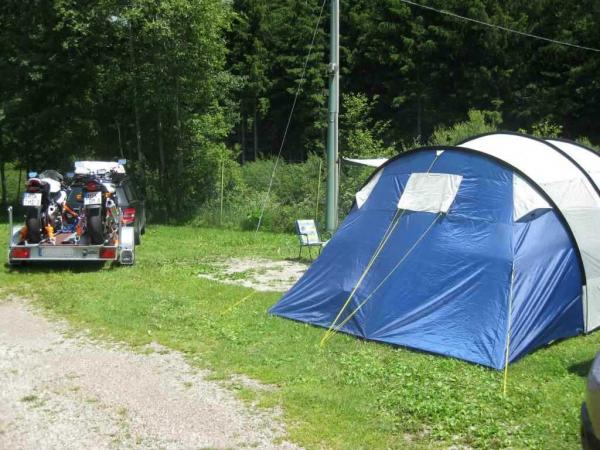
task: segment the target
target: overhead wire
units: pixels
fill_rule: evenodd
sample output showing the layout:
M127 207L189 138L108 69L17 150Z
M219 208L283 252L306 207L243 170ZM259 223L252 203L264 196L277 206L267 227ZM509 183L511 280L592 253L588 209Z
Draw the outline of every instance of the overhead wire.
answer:
M328 0L323 0L315 26L312 35L312 37L308 52L302 70L300 79L298 83L291 109L288 118L278 153L274 164L265 198L261 210L255 233L259 231L266 207L268 203L274 179L274 176L284 147L291 122L298 99L305 80L307 67L313 50L316 37L322 18L325 5Z
M582 50L600 53L600 49L592 47L580 45L569 42L562 41L535 34L513 29L511 28L461 15L450 11L436 8L431 6L425 5L409 0L400 0L400 2L423 9L431 11L458 19L467 21L491 28L526 37L544 41L555 44L575 48Z

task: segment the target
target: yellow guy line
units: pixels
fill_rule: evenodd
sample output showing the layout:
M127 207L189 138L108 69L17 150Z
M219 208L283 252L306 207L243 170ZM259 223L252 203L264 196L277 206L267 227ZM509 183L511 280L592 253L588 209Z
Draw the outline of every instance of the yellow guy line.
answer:
M444 214L440 212L424 232L386 276L368 296L358 305L354 311L350 314L337 326L331 332L326 338L324 337L322 341L322 345L325 345L331 337L345 325L372 297L378 290L391 276L408 257L417 246L425 237L437 221L438 218Z
M240 305L244 302L251 298L253 295L257 293L257 291L252 291L250 294L244 297L226 310L221 314L224 315L225 315L233 311L236 307Z
M337 322L351 301L362 282L370 270L372 266L395 229L401 218L404 212L404 210L397 209L377 248L371 257L370 260L358 281L332 323L325 333L320 342L320 346L323 347Z
M346 320L338 327L336 327L337 322L347 307L377 258L381 252L404 214L405 210L397 209L390 223L379 244L358 281L332 323L324 334L320 342L320 347L323 347L325 344L336 331L334 328L340 329L348 321ZM434 165L441 155L441 152L437 152L435 157L427 169L426 173L430 172ZM401 211L400 216L397 215ZM358 308L355 312L359 309L361 305Z
M354 288L338 313L336 317L326 332L321 340L320 344L321 348L334 332L333 330L342 314L345 310L354 296L370 269L388 241L403 215L405 210L397 209L379 244ZM428 168L426 173L430 172L433 166L441 154L436 153L436 156Z

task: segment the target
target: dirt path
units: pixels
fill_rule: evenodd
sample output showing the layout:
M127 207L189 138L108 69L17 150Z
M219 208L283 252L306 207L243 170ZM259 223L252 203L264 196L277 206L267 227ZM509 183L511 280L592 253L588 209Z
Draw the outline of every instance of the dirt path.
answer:
M66 324L49 321L38 314L23 300L0 301L0 449L89 449L139 448L150 449L248 448L273 449L293 449L297 447L280 439L285 433L275 411L255 410L243 404L219 383L205 379L206 373L193 368L177 353L155 346L150 354L138 354L120 346L100 344L83 336L73 336Z
M284 292L291 288L301 277L308 268L308 264L303 262L286 260L273 261L273 260L254 258L234 258L213 264L210 272L198 274L200 277L228 284L238 285L250 288L259 291L267 291Z

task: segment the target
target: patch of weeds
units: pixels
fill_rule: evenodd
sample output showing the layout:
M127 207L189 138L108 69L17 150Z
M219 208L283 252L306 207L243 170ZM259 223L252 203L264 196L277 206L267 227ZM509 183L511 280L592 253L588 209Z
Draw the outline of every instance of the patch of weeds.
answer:
M138 354L139 352L142 356L143 355L147 356L155 353L155 351L152 347L148 346L145 346L140 349L138 349Z
M231 280L245 280L251 277L253 273L253 270L247 270L245 271L235 272L231 272L223 275L223 279L224 278Z
M255 403L260 396L260 393L253 389L248 388L238 383L234 383L227 386L231 389L235 391L237 397L243 401L249 403Z
M219 272L223 269L222 265L219 265L207 263L203 263L201 262L196 266L196 270L198 274L214 274Z
M21 401L35 408L37 408L43 406L45 402L45 400L34 394L30 394L21 398Z

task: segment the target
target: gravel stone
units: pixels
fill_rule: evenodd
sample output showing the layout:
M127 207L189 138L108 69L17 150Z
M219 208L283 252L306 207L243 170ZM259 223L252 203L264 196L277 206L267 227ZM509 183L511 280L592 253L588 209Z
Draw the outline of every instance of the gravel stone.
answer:
M75 333L63 322L50 321L34 311L25 300L12 298L0 303L0 449L208 449L248 448L292 450L300 448L285 440L285 430L281 423L280 411L255 408L240 401L219 382L205 379L210 372L191 367L180 354L155 344L148 347L147 352L137 353L123 345L98 342L81 333Z

